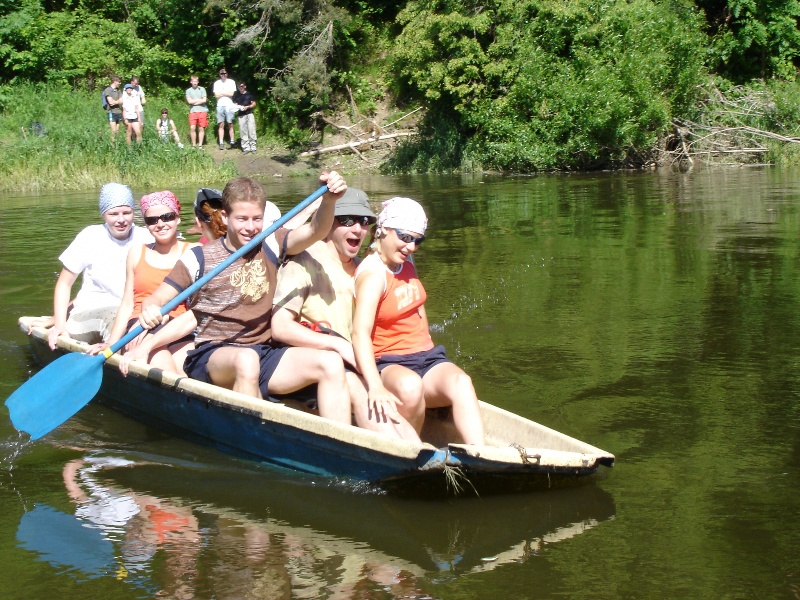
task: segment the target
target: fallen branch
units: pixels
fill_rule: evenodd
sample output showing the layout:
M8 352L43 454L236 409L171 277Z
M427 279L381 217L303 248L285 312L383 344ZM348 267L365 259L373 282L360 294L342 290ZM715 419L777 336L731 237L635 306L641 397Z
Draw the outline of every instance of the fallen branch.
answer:
M383 135L375 137L371 137L362 141L356 141L344 144L317 149L300 153L298 156L303 157L315 156L326 153L349 149L353 150L360 146L378 141L382 141L385 140L416 135L416 132L398 132L398 133Z
M403 120L407 117L417 112L423 108L421 106L402 116L394 121L383 126L385 128L387 128Z

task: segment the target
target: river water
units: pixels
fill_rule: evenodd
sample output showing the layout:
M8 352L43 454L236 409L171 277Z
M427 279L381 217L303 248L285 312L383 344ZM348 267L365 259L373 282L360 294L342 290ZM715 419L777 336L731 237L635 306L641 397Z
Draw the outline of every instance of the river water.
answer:
M589 486L509 496L439 500L402 499L243 461L149 429L109 409L93 404L37 443L22 443L2 407L0 420L0 598L459 598L797 598L800 594L800 322L800 171L755 168L713 172L564 175L528 177L364 177L351 180L378 201L400 193L421 200L429 214L428 238L416 258L429 298L427 306L435 340L471 375L482 398L616 454L618 464ZM0 398L5 398L36 370L16 317L49 314L60 252L83 226L99 221L95 191L43 196L4 196L0 208ZM268 195L285 210L317 188L313 180L266 181ZM189 227L193 190L175 190L185 203L183 230Z

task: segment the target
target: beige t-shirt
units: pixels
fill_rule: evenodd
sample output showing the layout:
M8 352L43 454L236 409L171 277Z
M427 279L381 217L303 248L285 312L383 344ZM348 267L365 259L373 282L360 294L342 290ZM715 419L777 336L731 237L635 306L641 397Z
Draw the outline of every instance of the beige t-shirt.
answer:
M311 323L327 322L334 331L350 342L351 338L354 301L354 277L346 272L339 258L331 253L324 241L315 243L305 251L294 257L280 268L274 299L274 310L285 307L299 315L299 320Z

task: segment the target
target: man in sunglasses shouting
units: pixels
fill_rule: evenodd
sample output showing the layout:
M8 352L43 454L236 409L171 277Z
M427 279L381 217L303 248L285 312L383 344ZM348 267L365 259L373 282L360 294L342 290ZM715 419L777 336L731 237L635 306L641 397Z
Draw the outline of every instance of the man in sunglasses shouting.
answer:
M376 221L376 216L370 207L366 193L356 188L349 188L336 204L332 226L325 238L289 260L280 270L274 298L272 325L273 339L288 345L334 351L341 355L347 370L346 375L356 422L359 426L391 437L419 441L415 429L404 419L379 419L368 411L367 394L364 384L356 370L351 340L353 310L354 276L359 261L358 255L369 229Z

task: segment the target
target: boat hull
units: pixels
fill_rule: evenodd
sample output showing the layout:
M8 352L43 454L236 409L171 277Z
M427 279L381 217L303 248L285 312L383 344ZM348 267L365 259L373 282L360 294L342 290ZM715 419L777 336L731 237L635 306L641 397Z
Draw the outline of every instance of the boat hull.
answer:
M336 423L286 405L251 398L228 390L133 363L128 377L123 377L118 368L118 358L113 356L104 364L103 383L95 400L156 428L199 443L213 446L224 452L290 469L331 477L343 477L380 485L401 493L486 493L547 487L584 482L594 477L601 465L613 466L613 455L491 405L481 403L488 439L495 447L475 447L447 442L457 438L449 411L433 411L427 416L423 438L432 442L420 444L388 439L369 431ZM35 359L43 366L69 351L80 351L84 346L71 340L60 340L58 349L53 353L46 344L46 330L34 327L30 339ZM509 431L519 443L500 439ZM21 318L20 327L27 332L29 320Z

